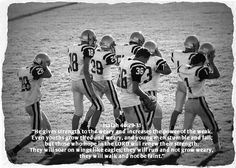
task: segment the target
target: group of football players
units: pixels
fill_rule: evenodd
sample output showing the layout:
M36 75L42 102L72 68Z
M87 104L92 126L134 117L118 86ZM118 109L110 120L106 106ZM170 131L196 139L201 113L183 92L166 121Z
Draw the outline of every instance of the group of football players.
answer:
M159 80L161 75L169 75L171 71L170 67L162 56L156 44L153 40L146 41L142 33L138 31L131 34L128 44L120 45L116 44L114 38L110 35L103 36L98 45L96 35L93 30L84 30L81 34L80 39L81 43L72 46L68 48L69 64L68 71L71 77L73 98L75 110L72 120L72 130L80 130L79 132L86 132L88 136L97 136L94 134L100 117L105 108L102 100L104 93L113 107L113 115L118 128L122 129L124 122L134 124L128 129L147 130L153 125L155 129L161 130L162 112L160 105L157 102L158 98ZM178 116L182 111L185 103L184 124L183 129L191 129L196 115L199 115L206 129L208 129L212 132L213 142L217 151L220 150L218 135L219 128L205 100L205 80L219 78L220 74L214 63L215 51L214 47L209 43L200 44L196 36L188 36L184 43L184 50L172 52L171 60L176 66L179 79L177 83L175 107L170 120L170 130L173 130ZM52 76L49 68L50 64L50 57L45 53L39 53L34 59L33 64L28 67L20 69L18 75L22 88L22 92L24 95L26 112L30 115L32 124L32 130L51 129L50 123L45 114L40 111L39 103L41 98L40 87L43 78L49 78ZM12 149L7 151L8 156L12 163L16 161L17 152L32 141L32 136L38 136L33 130L32 133L25 138L16 146ZM84 113L84 96L92 103L82 123L80 121ZM115 84L112 75L112 68L117 65L119 70L119 75ZM45 153L49 158L54 154L50 152ZM71 136L80 137L77 133ZM119 88L119 94L116 93ZM180 145L175 148L181 148Z

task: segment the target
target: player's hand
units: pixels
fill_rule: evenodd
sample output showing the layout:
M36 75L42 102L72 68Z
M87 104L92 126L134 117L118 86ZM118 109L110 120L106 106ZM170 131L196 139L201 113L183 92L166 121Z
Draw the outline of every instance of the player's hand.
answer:
M141 101L146 112L148 112L155 111L156 107L156 102L157 104L156 99L154 96L150 96L146 99L141 99Z

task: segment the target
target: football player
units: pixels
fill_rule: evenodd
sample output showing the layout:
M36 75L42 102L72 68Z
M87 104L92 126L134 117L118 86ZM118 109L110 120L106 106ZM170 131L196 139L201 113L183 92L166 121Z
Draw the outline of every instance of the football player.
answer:
M83 102L84 95L87 97L94 106L92 106L93 110L99 112L99 113L104 110L104 107L101 98L94 92L94 88L92 84L92 80L90 75L89 68L90 62L93 57L95 52L96 42L96 36L93 30L84 30L81 34L80 38L81 44L78 44L74 45L68 49L68 54L70 61L68 71L70 74L72 81L72 88L75 111L75 112L73 116L72 123L72 130L73 130L77 131L81 117L83 116L84 109ZM77 133L72 136L77 136Z
M162 57L157 47L157 44L153 41L148 41L144 43L144 48L147 48L151 54L151 55L148 61L145 65L146 65L146 70L143 76L142 77L143 84L141 85L141 89L147 93L149 95L155 97L156 100L157 98L157 93L159 82L160 76L161 74L165 75L169 75L171 72L171 70L169 66L166 62ZM160 105L157 103L156 111L152 111L147 113L147 123L149 130L153 124L156 130L161 130L162 111Z
M216 79L220 77L220 73L214 63L215 51L212 45L207 52L203 50L199 50L201 51L191 57L189 65L183 65L179 67L178 73L181 79L184 83L187 89L187 94L188 96L185 105L184 125L183 129L187 130L192 128L193 122L197 114L201 119L206 126L212 133L213 142L215 147L215 151L219 151L220 147L218 137L218 126L215 119L213 114L209 108L207 103L205 99L205 81L211 79ZM208 66L205 66L206 59L208 59Z
M129 39L129 43L124 45L117 45L116 48L116 65L118 65L119 66L123 60L125 61L131 57L133 57L142 46L144 44L145 40L143 33L140 31L136 31L131 34ZM123 112L117 119L116 117L116 123L124 123L125 119Z
M95 90L102 99L104 93L112 105L113 107L113 112L115 119L119 117L121 108L120 109L120 104L118 98L117 92L114 86L112 79L112 73L111 66L115 64L116 63L115 54L115 42L112 36L111 35L107 35L103 36L100 42L100 47L96 49L95 55L94 56L91 60L91 73L93 77L93 81L95 81ZM87 128L88 122L92 116L90 127L90 130L95 130L97 124L101 114L101 111L95 113L93 112L93 108L92 106L86 115L85 120L81 125L80 129L86 130Z
M140 100L141 99L146 102L151 102L150 98L149 97L140 87L141 77L142 77L144 73L146 68L145 64L148 60L150 56L150 52L146 49L144 48L140 48L135 55L136 56L132 59L128 59L124 61L121 62L120 69L120 74L119 78L117 82L117 85L121 88L120 99L121 106L128 124L132 124L131 127L127 127L130 129L146 130L148 129L144 115L144 110Z
M198 38L195 36L188 36L185 41L184 43L184 47L185 47L184 51L178 51L172 52L171 60L175 65L177 69L177 73L179 67L184 64L188 64L189 62L190 56L198 51L200 43L199 42ZM174 130L175 125L179 114L181 114L183 109L183 106L186 100L186 87L184 84L184 82L179 79L177 83L177 86L175 96L175 108L171 116L170 124L169 128L170 130Z
M17 154L20 150L31 142L36 142L36 137L41 135L44 136L45 156L49 157L53 156L53 153L48 151L49 147L49 146L45 144L50 142L47 140L49 139L45 138L49 136L49 131L44 134L39 134L40 129L41 130L51 130L51 126L49 121L47 117L44 112L40 111L40 101L42 96L40 90L41 85L43 80L43 78L49 78L52 76L51 72L49 68L51 62L49 56L45 53L40 53L35 56L35 57L33 61L33 64L29 66L21 68L18 72L17 74L21 86L21 90L22 96L25 102L25 108L27 115L29 113L32 132L26 137L17 145L12 149L7 151L7 154L10 161L14 163L16 159Z

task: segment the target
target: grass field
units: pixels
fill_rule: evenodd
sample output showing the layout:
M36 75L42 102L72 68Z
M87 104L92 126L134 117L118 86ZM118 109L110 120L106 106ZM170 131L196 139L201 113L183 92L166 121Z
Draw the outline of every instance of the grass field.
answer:
M233 87L231 82L233 73L233 56L232 52L233 32L233 17L231 9L222 3L177 3L159 4L137 3L126 4L124 3L111 5L105 4L93 4L80 3L39 13L8 22L8 43L3 66L2 106L5 119L4 123L5 127L6 149L10 149L22 140L24 136L29 134L30 129L26 122L28 117L24 110L24 104L19 91L20 86L16 74L17 70L21 67L30 64L35 55L41 51L47 52L52 57L52 62L51 69L53 73L53 77L49 80L45 80L42 89L42 99L41 108L47 115L52 125L52 129L71 129L71 121L74 110L72 97L70 79L67 70L68 64L67 47L79 41L79 34L85 29L91 28L95 30L97 34L98 40L105 34L112 34L118 43L127 43L129 37L132 32L138 30L143 32L147 40L150 39L157 41L159 48L165 58L172 68L174 67L170 60L170 54L172 50L182 48L183 42L186 36L194 34L198 36L201 42L210 42L214 44L217 56L215 60L216 65L219 69L221 76L218 80L207 81L207 88L206 99L215 116L218 123L222 130L219 135L223 147L227 149L226 152L218 154L206 165L210 166L223 165L228 165L232 163L234 159L234 147L232 141L232 132L231 128L233 123L234 111L232 105L232 91ZM163 110L163 128L168 129L171 114L174 108L175 85L177 76L173 68L173 73L168 76L164 76L161 80L158 100ZM55 6L61 5L62 3L32 3L28 4L12 4L8 10L8 16L11 18ZM28 147L40 147L43 143L33 143L19 152L17 163L35 163L44 155L37 153L31 153ZM209 155L205 153L184 154L177 162L182 165L196 165ZM106 109L102 115L98 125L98 128L109 121L114 122L112 114L112 107L105 98L104 101ZM199 129L203 128L201 121L198 117L194 123L194 128ZM182 128L183 118L181 114L176 127L178 129ZM85 112L91 104L85 99ZM201 145L210 145L210 143ZM76 160L75 163L81 163Z

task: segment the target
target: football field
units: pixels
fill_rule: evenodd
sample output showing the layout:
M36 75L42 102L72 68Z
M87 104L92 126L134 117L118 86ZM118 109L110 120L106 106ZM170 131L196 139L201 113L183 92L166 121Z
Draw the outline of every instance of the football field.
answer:
M163 112L163 129L168 129L171 115L175 105L175 93L177 77L176 70L171 60L171 51L183 48L183 43L186 37L193 34L198 36L201 43L210 42L216 47L216 54L215 63L218 68L221 75L219 79L208 81L206 83L207 88L206 99L221 129L219 136L224 152L218 154L206 161L208 166L228 165L232 163L234 159L234 147L232 141L232 130L234 111L232 104L232 96L233 86L231 82L233 77L234 61L232 50L233 34L234 29L233 24L233 17L231 9L223 3L178 3L158 4L144 3L99 4L78 3L71 5L66 5L63 3L31 3L27 4L13 4L9 7L8 12L9 19L8 24L8 41L3 68L2 107L3 107L6 145L6 149L12 148L21 141L24 137L30 133L30 129L28 121L29 118L24 109L24 103L20 93L20 84L17 77L17 72L19 68L29 65L37 53L42 51L48 53L52 60L50 68L54 76L49 79L45 79L41 88L42 92L41 110L47 115L52 125L52 130L70 130L72 118L74 110L71 88L71 81L67 70L69 62L69 58L67 54L67 47L79 42L80 33L85 29L93 29L97 34L98 42L103 35L110 34L115 38L117 44L123 44L128 42L130 34L134 31L142 31L147 40L155 40L161 53L173 70L169 76L162 76L158 93L158 101L162 108ZM33 153L28 149L34 147L43 148L43 143L40 141L36 143L32 143L20 151L18 154L16 163L36 163L43 157L43 153L37 152ZM185 154L177 160L178 164L195 166L209 157L208 153L194 152ZM105 105L105 110L102 114L97 127L101 129L104 124L110 123L114 123L114 119L111 105L106 98L102 98ZM203 124L198 116L194 122L194 129L204 129ZM180 115L175 129L181 129L183 125L183 115ZM90 102L84 98L85 113L90 106ZM117 78L117 68L113 67L114 83ZM207 147L213 144L210 142L201 142L200 145ZM80 159L75 159L69 163L82 163ZM115 160L113 164L121 164L122 160Z

